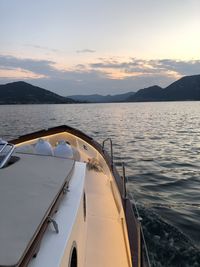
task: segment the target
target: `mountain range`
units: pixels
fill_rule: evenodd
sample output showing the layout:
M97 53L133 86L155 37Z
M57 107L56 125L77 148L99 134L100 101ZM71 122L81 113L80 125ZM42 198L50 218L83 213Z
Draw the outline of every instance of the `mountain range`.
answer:
M186 76L176 81L164 89L158 86L154 86L147 88L139 90L135 95L130 97L125 101L130 102L153 101L179 101L196 100L200 100L200 75L194 75L192 76Z
M128 93L113 95L107 95L105 96L97 94L87 95L76 95L68 96L68 97L77 101L87 102L98 103L104 103L119 102L123 102L127 100L127 99L135 94L135 92L128 92Z
M0 104L44 104L81 103L79 102L86 103L99 103L122 102L136 102L159 101L185 101L189 100L193 101L200 100L200 75L195 75L191 76L186 76L174 82L165 88L162 88L156 85L147 88L141 89L136 92L130 92L121 94L113 95L109 95L105 96L96 94L90 95L73 95L68 97L64 97L52 92L47 90L30 84L22 81L10 83L4 85L0 85Z
M167 87L166 88L162 88L156 85L147 88L141 89L136 92L131 92L123 94L102 96L103 95L73 95L69 97L75 100L90 102L104 102L102 103L111 102L136 102L159 101L179 101L196 100L200 100L200 75L194 75L192 76L186 76L176 81Z

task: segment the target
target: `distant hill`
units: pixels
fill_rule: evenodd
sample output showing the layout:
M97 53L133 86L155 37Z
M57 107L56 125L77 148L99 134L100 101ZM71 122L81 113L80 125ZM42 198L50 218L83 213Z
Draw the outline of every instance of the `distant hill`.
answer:
M158 86L154 86L137 91L134 95L129 97L126 101L129 102L135 102L156 101L175 101L200 100L200 75L195 75L191 76L186 76L176 81L164 89Z
M110 95L104 96L96 94L90 95L74 95L69 97L75 100L87 102L99 103L122 102L136 102L159 101L175 101L200 100L200 75L195 75L191 76L186 76L176 81L167 87L166 88L162 88L156 85L147 88L141 89L136 92L130 92L122 94L114 95Z
M165 90L160 87L155 85L147 88L141 89L134 94L134 95L127 98L126 101L126 102L139 101L154 101L157 100L158 102L160 98L161 100L162 95L162 91Z
M191 76L186 76L173 83L164 89L164 98L170 100L200 100L200 75L195 75Z
M0 85L0 104L53 104L70 103L74 103L75 101L69 98L66 98L47 90L39 87L37 87L22 81L18 81L20 82L15 82L6 84L4 85Z
M103 103L120 102L124 102L126 99L135 94L135 92L129 92L127 93L120 94L114 95L107 95L105 96L97 94L87 95L76 95L68 96L68 97L77 101L89 102L96 103Z

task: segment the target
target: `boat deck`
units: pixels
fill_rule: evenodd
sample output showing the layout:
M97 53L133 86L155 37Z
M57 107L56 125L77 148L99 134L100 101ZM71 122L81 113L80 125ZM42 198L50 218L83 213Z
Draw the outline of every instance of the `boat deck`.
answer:
M21 160L8 168L12 173L6 175L5 180L10 177L19 185L15 178L15 169L19 171L18 176L22 180L20 184L26 183L25 192L28 184L27 177L31 182L30 196L38 201L33 207L40 207L41 198L38 197L38 193L41 197L45 195L53 190L56 199L58 192L58 188L65 183L69 183L69 187L61 202L57 213L53 214L53 217L57 223L59 230L59 235L54 230L53 225L49 224L38 248L37 257L32 259L28 265L32 267L42 267L46 266L51 267L65 267L70 266L71 254L73 248L77 249L77 254L78 266L93 267L131 267L130 254L127 232L123 208L120 196L111 173L106 164L102 164L103 168L103 172L98 172L87 168L88 158L100 160L96 150L77 139L75 143L77 146L74 150L74 160L65 159L48 156L32 155L20 155ZM34 232L18 253L18 258L29 245L30 238L35 236ZM33 191L36 180L41 185L42 189L38 191L38 187ZM20 198L19 202L26 206L26 200ZM55 141L52 136L52 145L55 145L58 138L56 135ZM31 218L35 216L30 209ZM30 198L30 207L34 199ZM48 208L52 206L48 199ZM44 170L45 177L43 177L41 170ZM23 166L26 166L25 176ZM45 220L42 217L39 222ZM19 239L16 238L16 246ZM56 187L55 191L50 188ZM2 173L7 171L2 169ZM9 259L9 264L13 263ZM12 261L17 262L16 258ZM12 211L15 217L15 211ZM25 217L29 219L26 213ZM34 179L35 175L38 179ZM32 164L34 159L35 164ZM0 234L3 234L0 229Z
M47 230L43 237L37 257L32 259L28 266L31 267L67 267L69 266L68 261L69 263L68 255L69 254L65 255L65 251L68 246L70 247L71 234L75 225L76 218L79 207L81 202L82 196L85 180L85 175L86 163L76 162L74 167L74 171L73 176L70 182L69 192L65 196L62 201L58 211L54 217L58 225L59 229L59 234L56 234L51 224ZM78 231L80 232L80 236L84 239L84 224L80 224L78 227ZM80 261L79 266L81 267L84 265Z
M125 244L123 229L120 215L117 208L111 189L110 182L108 177L102 173L98 173L94 171L86 171L86 182L87 210L87 234L86 245L85 266L90 267L109 267L113 266L118 267L122 267L130 266L128 260Z

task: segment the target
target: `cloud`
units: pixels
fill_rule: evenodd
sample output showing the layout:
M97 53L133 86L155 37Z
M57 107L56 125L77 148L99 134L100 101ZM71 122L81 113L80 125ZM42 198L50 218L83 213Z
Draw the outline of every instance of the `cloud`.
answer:
M62 95L83 94L90 94L94 93L107 94L114 94L132 91L136 91L142 88L157 84L158 85L164 87L168 86L170 83L185 75L200 74L200 60L182 61L168 59L150 60L131 58L127 61L114 58L105 58L99 59L95 62L73 66L69 69L59 69L57 62L46 60L41 60L21 58L10 56L0 55L0 83L10 82L14 80L25 80L34 84L56 92Z
M80 50L76 50L76 53L94 53L97 51L90 49L84 49Z
M20 69L32 72L39 75L43 75L48 76L55 72L55 68L52 66L56 63L55 62L46 60L42 60L26 59L18 58L11 56L6 56L0 55L0 69L9 69L11 70Z
M164 73L167 75L178 76L198 74L200 73L200 60L192 60L188 61L174 60L167 59L155 60L147 60L131 58L129 61L125 62L116 61L110 60L105 61L105 60L95 63L90 64L90 67L94 69L105 70L121 70L124 74L126 77L126 74L130 74L143 75L156 75L156 74L160 75L160 73Z
M164 60L160 60L157 62L157 66L166 70L176 71L177 72L181 75L187 75L200 74L200 60L196 60L184 61L179 60L163 59Z
M58 49L51 48L46 46L37 45L33 45L28 44L24 45L27 47L31 47L31 48L43 50L57 53L60 52Z
M24 70L20 68L12 69L11 68L5 69L1 69L0 67L0 79L9 79L16 80L21 79L19 80L34 79L45 78L45 76L43 75L39 75L34 73L30 71Z

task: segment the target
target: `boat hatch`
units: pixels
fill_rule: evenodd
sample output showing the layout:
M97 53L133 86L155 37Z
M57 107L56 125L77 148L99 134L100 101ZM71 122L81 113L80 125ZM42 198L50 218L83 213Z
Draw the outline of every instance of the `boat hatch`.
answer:
M13 164L8 168L4 168L0 169L0 204L1 202L0 211L1 216L0 225L0 267L10 266L15 267L22 266L25 258L29 255L30 251L35 243L40 243L37 238L41 237L41 229L43 229L44 225L49 223L52 217L59 200L66 190L65 189L69 182L74 166L74 160L70 159L58 158L50 156L44 156L31 154L15 153L13 154L21 157L17 164Z

